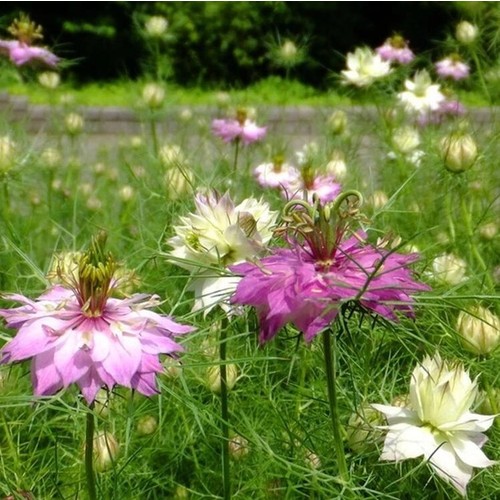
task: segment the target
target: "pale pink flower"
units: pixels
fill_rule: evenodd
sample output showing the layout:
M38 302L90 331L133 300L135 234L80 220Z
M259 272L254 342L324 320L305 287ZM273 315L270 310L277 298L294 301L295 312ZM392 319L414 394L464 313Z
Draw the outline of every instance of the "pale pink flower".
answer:
M160 354L174 355L183 350L182 346L175 342L173 337L194 330L189 326L178 324L168 317L148 310L158 303L158 297L141 294L136 294L126 299L108 298L113 286L97 299L91 297L84 302L79 290L56 285L34 301L20 294L6 295L6 299L21 302L22 306L10 309L0 309L0 316L6 319L7 326L18 330L16 336L6 344L0 352L0 364L32 359L32 379L35 395L50 395L74 383L78 385L85 399L89 404L93 402L100 388L112 389L115 384L134 389L147 396L157 393L156 377L163 369L159 359Z
M290 185L297 183L300 177L298 169L293 166L286 163L276 162L268 162L257 166L254 170L255 177L260 186L264 187L288 189Z
M336 180L332 175L318 175L309 180L303 178L309 176L302 176L283 188L283 196L287 199L306 199L309 203L313 202L315 195L323 205L324 204L331 202L339 195L342 189L341 185Z
M376 51L384 61L396 62L400 64L408 64L413 60L415 56L405 40L400 36L397 35L387 39L382 46L376 48Z
M450 78L456 81L464 79L468 77L470 73L470 67L466 64L456 57L451 56L439 61L435 64L436 72L441 78Z
M255 122L247 118L243 121L235 119L215 119L212 123L212 130L215 135L219 137L225 142L232 142L239 139L243 144L247 145L260 140L265 137L267 131L266 127L258 127Z
M23 66L29 64L33 64L37 63L48 66L52 68L58 64L59 58L47 49L41 47L31 46L23 42L16 40L4 41L6 40L0 40L0 54L8 55L11 61L17 66Z

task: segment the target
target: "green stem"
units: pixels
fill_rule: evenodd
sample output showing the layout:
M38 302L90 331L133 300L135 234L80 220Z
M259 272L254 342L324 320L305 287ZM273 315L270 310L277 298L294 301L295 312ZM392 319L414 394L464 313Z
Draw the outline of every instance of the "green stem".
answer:
M477 73L479 76L480 82L483 89L484 93L490 104L492 103L492 101L490 93L486 82L484 78L484 74L483 73L481 64L477 54L476 50L473 49L470 51L475 65L476 67Z
M85 466L87 485L88 496L89 500L97 500L95 477L93 466L93 446L94 442L95 420L93 410L93 402L89 407L86 418L86 435L85 458Z
M158 157L159 148L158 145L158 138L157 133L156 120L153 114L154 113L151 113L150 120L150 128L152 140L153 147L153 151L156 158Z
M466 196L462 192L461 201L462 219L464 223L466 231L471 254L476 261L483 274L485 282L490 290L494 290L495 286L489 272L488 267L482 257L474 240L474 233L472 225L472 220L471 213L466 204Z
M223 480L224 500L229 500L231 496L230 467L229 458L229 420L228 399L227 378L226 363L227 337L227 327L228 325L227 318L224 318L221 324L220 339L220 362L221 360L220 371L221 399L221 420L222 442L222 472Z
M448 189L445 197L446 209L446 214L448 221L450 236L451 241L454 243L456 240L456 232L454 223L453 218L453 214L452 205L453 207L452 198L452 190Z
M239 150L240 139L238 137L235 142L235 150L233 164L233 173L236 173L238 160Z
M349 477L341 431L341 425L338 410L336 386L336 336L329 330L323 331L323 341L326 373L329 405L331 421L333 430L334 446L337 458L339 474L342 480L346 483L349 481Z

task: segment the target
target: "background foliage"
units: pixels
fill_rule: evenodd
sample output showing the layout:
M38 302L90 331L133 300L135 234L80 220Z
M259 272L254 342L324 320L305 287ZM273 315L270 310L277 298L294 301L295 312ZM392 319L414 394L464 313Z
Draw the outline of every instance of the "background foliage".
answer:
M294 72L294 77L306 84L321 88L328 86L328 73L342 69L346 52L362 44L378 46L395 31L403 34L409 41L415 52L425 52L435 46L435 41L444 39L448 28L465 16L487 18L482 10L498 11L497 2L396 2L263 2L97 2L90 7L83 3L21 2L1 2L0 7L2 30L6 36L5 29L21 9L44 27L46 44L54 48L56 53L72 63L66 72L77 82L140 77L145 70L143 57L146 41L139 34L144 21L149 15L165 15L169 21L169 35L164 48L171 60L173 81L181 85L223 86L232 88L250 84L279 71L268 56L270 46L287 37L307 46L307 58Z

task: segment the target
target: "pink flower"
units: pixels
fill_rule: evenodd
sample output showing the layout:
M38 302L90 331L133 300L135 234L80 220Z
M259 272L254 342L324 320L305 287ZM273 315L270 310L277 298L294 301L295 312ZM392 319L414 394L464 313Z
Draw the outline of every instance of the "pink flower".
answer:
M17 66L21 66L32 63L40 63L53 68L58 64L59 58L48 50L44 48L40 47L31 46L25 43L15 40L8 41L0 40L0 53L2 53L9 56L11 61Z
M396 62L400 64L408 64L413 60L415 56L411 49L408 46L407 42L400 36L397 35L388 39L387 39L383 45L375 49L381 58L385 61Z
M233 304L249 305L255 307L260 321L260 334L259 339L261 344L273 338L286 323L291 323L305 334L305 340L309 342L335 319L342 305L350 300L356 300L364 307L390 320L397 321L399 312L412 318L413 313L411 293L430 289L427 285L414 281L407 266L418 259L418 254L403 255L375 247L365 242L366 234L360 233L335 245L324 253L328 246L325 235L312 236L308 231L311 241L302 245L292 239L290 248L279 248L270 256L263 258L257 263L242 263L229 268L235 273L243 276L232 299Z
M437 74L442 78L450 78L456 81L464 79L468 77L470 72L470 67L466 64L461 61L456 57L451 56L436 63L435 66Z
M283 194L286 199L304 199L304 191L308 202L312 204L314 195L318 197L321 203L324 204L331 202L339 195L342 189L341 185L337 183L334 177L330 175L318 175L310 180L304 178L304 174L302 177L291 183L283 188Z
M431 124L440 124L447 118L453 118L457 116L461 116L465 114L466 110L465 106L456 99L445 100L441 102L436 110L431 111L418 117L417 122L419 125L424 126Z
M279 162L270 162L268 163L264 163L258 166L254 170L254 174L259 185L263 187L288 189L287 188L299 181L300 175L299 171L294 167L288 164Z
M231 142L239 139L243 144L247 145L260 140L265 137L267 131L266 127L259 127L252 121L246 118L243 122L236 119L215 119L212 123L212 130L215 135L219 137L225 142Z
M158 297L138 293L124 300L108 297L117 281L107 277L93 283L93 289L88 278L82 278L84 268L80 267L80 279L74 280L75 288L56 285L34 301L20 294L7 295L5 298L22 303L20 307L0 310L0 315L6 320L7 326L18 330L16 336L6 344L0 352L0 364L32 359L32 379L35 395L50 395L76 382L88 404L93 402L99 389L103 387L111 388L116 384L134 389L147 396L157 393L156 374L162 372L159 354L173 355L184 349L173 340L173 336L193 331L192 327L176 323L169 317L147 310L158 302ZM100 292L96 285L103 285Z

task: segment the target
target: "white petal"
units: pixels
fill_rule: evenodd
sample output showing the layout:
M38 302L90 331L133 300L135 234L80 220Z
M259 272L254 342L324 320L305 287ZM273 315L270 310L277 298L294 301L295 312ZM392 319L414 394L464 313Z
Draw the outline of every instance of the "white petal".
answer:
M460 459L462 461L466 464L473 467L487 467L495 464L496 462L488 459L477 444L468 437L467 433L459 432L449 436L449 441L454 451Z
M405 424L398 424L395 426L390 426L389 431L385 439L384 446L380 459L385 460L397 461L417 457L423 454L427 456L438 447L436 440L428 428Z
M444 443L436 449L430 457L429 462L435 472L444 480L451 483L464 497L466 493L466 487L471 478L473 470L472 467L464 463L457 457L449 443Z
M443 431L460 431L483 432L487 430L493 423L496 415L483 415L472 413L465 413L456 421L447 423L439 426L439 429Z

